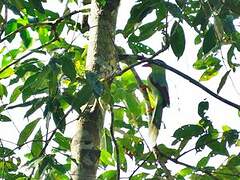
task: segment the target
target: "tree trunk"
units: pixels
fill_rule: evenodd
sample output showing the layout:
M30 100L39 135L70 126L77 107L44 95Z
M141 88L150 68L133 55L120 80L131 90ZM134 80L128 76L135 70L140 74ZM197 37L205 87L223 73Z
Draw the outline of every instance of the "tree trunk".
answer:
M90 33L87 57L86 66L86 70L97 74L101 78L107 77L115 70L116 66L116 56L114 42L115 31L117 11L120 0L108 0L106 5L102 8L97 4L96 0L92 0L90 18L89 22L90 26ZM98 101L94 100L89 104L87 109L89 109L84 117L81 117L76 126L76 133L72 139L71 148L72 158L75 160L72 162L71 173L71 178L74 180L84 179L85 180L91 180L96 179L96 174L98 167L98 162L100 155L100 142L102 125L104 120L105 110L99 105Z

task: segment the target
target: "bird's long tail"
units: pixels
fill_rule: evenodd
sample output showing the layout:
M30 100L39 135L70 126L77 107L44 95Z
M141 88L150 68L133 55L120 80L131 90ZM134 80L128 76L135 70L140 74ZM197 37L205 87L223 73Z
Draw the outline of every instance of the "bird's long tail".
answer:
M157 103L157 104L152 115L152 117L149 123L149 129L148 127L149 134L151 145L155 146L156 145L156 141L158 136L160 127L161 127L162 119L162 114L163 110L162 101L158 100Z

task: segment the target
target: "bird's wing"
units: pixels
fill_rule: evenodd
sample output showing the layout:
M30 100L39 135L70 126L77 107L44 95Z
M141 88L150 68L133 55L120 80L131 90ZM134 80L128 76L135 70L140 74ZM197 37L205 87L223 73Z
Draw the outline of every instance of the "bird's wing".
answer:
M160 82L154 80L152 76L149 76L149 79L153 86L160 92L163 99L163 107L171 105L170 104L170 100L169 96L168 89L167 85L163 85L159 83Z

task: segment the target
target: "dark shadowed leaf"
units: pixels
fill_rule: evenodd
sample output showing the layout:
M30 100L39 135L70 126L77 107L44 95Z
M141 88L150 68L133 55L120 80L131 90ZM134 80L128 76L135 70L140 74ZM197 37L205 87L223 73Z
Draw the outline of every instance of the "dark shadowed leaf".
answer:
M232 71L230 70L226 72L223 77L222 77L217 90L217 93L219 93L225 84L230 72Z
M63 60L62 61L62 69L64 74L72 81L74 81L76 77L76 72L75 67L73 61L73 59L69 56L64 56Z
M0 157L3 158L12 156L14 153L15 155L14 151L8 148L4 147L0 147Z
M170 41L171 47L176 57L180 58L183 54L185 47L185 37L183 29L181 25L177 22L175 22L172 27L171 32Z
M215 141L214 141L207 143L207 146L212 149L213 153L216 154L224 155L229 156L229 154L225 144L217 141L216 139Z
M209 103L207 101L203 101L199 103L198 108L198 112L199 116L203 118L204 117L206 112L209 108Z
M204 132L204 130L201 126L197 125L189 125L191 124L183 126L182 127L178 129L174 132L173 137L177 138L178 139L190 139L195 136L196 137L200 135Z
M12 120L10 118L5 115L0 114L0 122L10 122Z
M203 50L204 54L206 54L215 47L217 41L216 38L214 28L214 26L211 26L208 30L204 36L203 44L202 48L203 46Z
M166 6L168 10L172 15L173 16L178 18L182 18L182 11L181 10L177 5L170 2L165 2Z
M30 5L31 3L32 8L37 10L38 11L43 14L45 13L45 11L40 0L29 0Z
M17 30L17 21L14 19L12 19L8 21L6 25L5 32L5 36L6 36L13 32ZM13 34L6 39L10 42L14 39L16 34Z

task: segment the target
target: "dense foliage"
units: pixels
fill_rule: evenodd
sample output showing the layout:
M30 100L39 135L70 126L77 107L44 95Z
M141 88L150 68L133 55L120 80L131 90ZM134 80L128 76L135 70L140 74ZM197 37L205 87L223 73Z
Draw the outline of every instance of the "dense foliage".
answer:
M71 164L75 162L70 155L70 147L71 137L66 137L65 132L66 127L80 116L84 116L84 107L91 99L100 99L113 107L112 117L118 149L117 153L109 127L104 127L102 131L101 154L99 164L100 174L98 179L115 179L117 172L115 165L119 163L121 172L130 172L127 178L136 179L172 177L176 179L240 179L240 156L231 152L230 148L239 146L239 130L225 125L221 130L214 127L211 118L206 115L210 104L206 101L199 102L198 109L191 109L191 111L198 111L200 122L185 125L176 129L173 135L175 139L170 147L165 144L159 144L153 153L140 133L139 128L147 128L148 116L149 109L146 105L149 99L140 98L139 92L152 94L143 89L143 82L135 71L123 71L115 76L110 89L105 88L104 79L100 79L97 74L85 71L85 65L87 46L71 38L67 39L66 34L70 32L74 32L87 39L88 33L75 16L88 12L79 8L75 10L69 7L75 6L79 7L81 2L76 0L60 1L55 3L65 3L65 9L61 14L47 8L48 0L1 0L0 5L0 55L1 59L0 80L0 96L1 100L0 113L0 125L14 122L11 117L15 116L14 112L20 108L24 115L23 119L17 119L24 125L14 143L0 137L0 178L7 179L25 179L29 178L41 179L70 179L69 171ZM240 13L240 0L234 0L179 0L173 1L157 0L137 0L131 11L130 16L124 29L117 30L116 34L122 34L127 41L132 53L140 58L149 57L153 58L171 48L173 53L179 60L185 50L185 22L196 31L195 48L199 48L197 59L193 66L197 70L203 71L199 81L208 81L216 76L223 65L223 59L218 55L222 53L222 46L227 50L227 70L216 89L218 94L231 74L238 70L238 58L234 55L240 51L240 34L237 29ZM162 35L162 48L157 52L144 42L160 31ZM208 152L195 164L186 164L183 160L188 157L188 152L196 151L196 156L201 156L201 152ZM216 156L224 156L226 160L217 167L208 165L209 161ZM182 170L171 175L167 162L171 162L183 166ZM121 65L123 69L135 62L121 60L124 51L119 47ZM154 16L156 20L149 22L143 21L146 16ZM99 5L104 8L107 0L99 0ZM129 169L129 160L134 165L135 169ZM193 145L191 149L187 149L189 144ZM24 155L19 155L22 149ZM115 161L119 157L119 162Z

